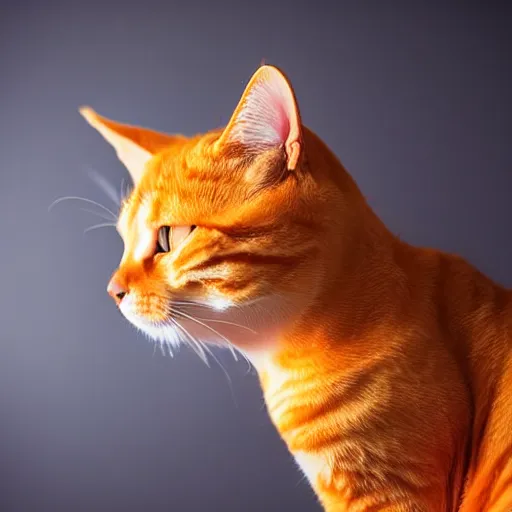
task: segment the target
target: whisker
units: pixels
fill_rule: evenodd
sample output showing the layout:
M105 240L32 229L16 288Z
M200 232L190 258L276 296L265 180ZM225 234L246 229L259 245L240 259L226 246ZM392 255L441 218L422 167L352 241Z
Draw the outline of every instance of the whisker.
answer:
M173 304L179 305L203 307L217 312L217 309L211 304L207 302L192 301L190 300L176 301L172 300ZM256 298L244 303L243 305L234 303L230 304L230 307L235 307L247 317L247 312L246 308L249 306L252 306L265 299L267 297L258 297Z
M221 370L226 377L231 394L236 407L238 406L232 383L232 380L225 368L219 360L208 346L202 343L187 331L177 320L171 319L174 325L182 330L188 338L208 353L214 360L218 365Z
M199 320L230 325L242 328L251 332L254 334L258 334L257 332L250 328L241 324L236 323L224 320L216 319L208 319L199 317L195 317ZM211 310L216 312L217 310L211 305L206 303L202 303L190 301L174 301L173 299L172 303L176 305L191 306L203 307ZM236 306L241 309L241 306L235 305Z
M215 312L219 312L214 306L206 302L190 301L187 300L183 301L178 301L172 300L172 304L176 305L201 307ZM246 312L241 305L233 303L229 307L235 307L247 317L247 313ZM241 324L240 327L244 327Z
M229 344L231 343L227 338L211 327L192 316L180 310L170 307L170 313L173 313L184 317L195 322L196 323L204 327L222 339L227 343Z
M207 309L216 311L214 307L210 304L191 300L180 300L182 301L172 300L172 305L193 306L202 307ZM235 361L239 361L237 355L239 353L246 362L248 366L248 371L250 371L252 364L246 354L242 351L238 351L238 349L233 350L233 346L231 343L229 347ZM261 301L266 297L258 297L244 304L244 306L248 305L252 305ZM250 331L257 335L258 333L250 328L241 324L231 323L233 325ZM219 320L205 319L197 317L199 320L222 323L226 323L230 324L230 322ZM247 317L247 312L244 310L242 305L234 304L232 305L236 307ZM217 331L215 331L218 335Z
M121 195L120 197L122 202L131 192L131 186L129 182L127 183L125 179L123 177L121 184Z
M59 198L52 202L48 208L48 212L55 206L61 202L71 200L79 200L97 206L105 211L114 217L112 218L117 220L117 215L109 209L103 205L93 200L78 196L65 196L60 198Z
M166 353L165 349L167 349L168 354L172 359L174 356L174 354L172 350L172 346L170 342L167 338L168 338L167 334L165 332L164 336L158 337L155 341L154 339L150 337L155 343L159 347L162 354L165 357ZM164 325L155 324L155 325L164 329L164 332L167 331L167 327L168 326Z
M226 342L235 360L238 361L238 359L234 350L233 345L230 340L207 324L184 312L170 307L170 313L173 313L189 319L190 320L204 327L219 337Z
M177 301L173 300L173 304L186 305L202 307L217 311L215 307L207 302L192 301L192 300ZM242 310L242 306L238 304L234 303L233 302L230 306L230 307L234 307L239 309Z
M155 347L157 344L163 356L165 357L166 353L165 351L165 347L167 347L169 355L171 358L175 356L173 354L168 343L155 342Z
M85 211L86 212L91 213L105 220L111 221L116 221L116 219L112 219L111 217L106 215L101 212L98 212L94 210L85 208L80 208L81 211Z
M228 321L216 319L207 319L199 317L195 317L199 320L217 323L221 323L223 324L230 325L244 329L254 334L257 334L257 332L250 328L246 326L236 323Z
M107 223L102 223L94 225L89 227L84 230L84 234L88 232L99 228L108 227L116 227L116 224L109 222Z
M221 370L225 376L228 382L228 383L235 406L238 407L238 405L235 394L234 393L234 389L232 384L232 380L228 373L226 369L208 346L204 344L202 344L203 346L218 365ZM197 342L201 343L199 340Z
M118 206L120 205L120 199L114 186L103 176L95 170L89 167L88 174L92 181L94 181L105 194Z
M172 324L180 330L190 342L191 347L205 364L209 367L208 359L207 358L205 352L203 348L199 343L179 322L172 318L171 319Z
M164 340L164 342L160 344L163 347L166 347L169 355L172 358L174 358L174 352L173 352L171 343L167 340ZM163 352L163 348L162 349ZM165 355L165 352L164 353Z

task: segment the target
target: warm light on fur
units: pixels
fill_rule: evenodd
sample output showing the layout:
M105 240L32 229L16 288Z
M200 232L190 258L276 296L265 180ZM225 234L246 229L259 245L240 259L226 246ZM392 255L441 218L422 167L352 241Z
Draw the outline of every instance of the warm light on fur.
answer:
M121 208L118 229L124 241L124 254L108 288L126 319L153 338L167 344L187 343L204 355L203 341L235 347L251 360L258 371L270 417L315 490L326 511L416 511L503 512L512 511L512 295L457 256L411 246L398 239L378 219L341 163L314 133L302 125L296 99L288 80L276 67L262 66L254 75L226 128L189 138L115 123L84 107L81 114L112 145L134 180L135 188ZM170 226L170 251L158 251L159 228Z

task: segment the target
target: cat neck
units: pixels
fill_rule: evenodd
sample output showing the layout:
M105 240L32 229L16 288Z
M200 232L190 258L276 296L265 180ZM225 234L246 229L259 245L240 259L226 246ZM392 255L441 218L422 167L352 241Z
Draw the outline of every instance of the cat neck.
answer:
M317 364L323 368L327 367L335 358L339 369L339 357L346 359L345 364L348 369L350 360L361 360L361 355L373 341L380 331L385 331L399 324L409 297L407 273L399 263L412 248L390 236L378 240L361 240L348 251L343 252L350 257L341 257L337 266L328 274L320 285L316 294L312 295L296 317L263 335L258 343L251 343L245 353L259 374L265 392L265 381L282 381L287 372L282 370L288 366L299 373L306 367Z

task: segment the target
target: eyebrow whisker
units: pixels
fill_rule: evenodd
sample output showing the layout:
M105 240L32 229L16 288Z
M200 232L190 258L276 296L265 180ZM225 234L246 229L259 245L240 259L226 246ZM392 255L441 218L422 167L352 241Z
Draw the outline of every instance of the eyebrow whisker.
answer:
M74 200L82 201L97 206L108 213L112 216L113 220L117 220L117 215L112 211L108 208L100 203L93 200L78 196L65 196L59 198L52 202L48 208L48 213L54 207L61 202L65 201Z

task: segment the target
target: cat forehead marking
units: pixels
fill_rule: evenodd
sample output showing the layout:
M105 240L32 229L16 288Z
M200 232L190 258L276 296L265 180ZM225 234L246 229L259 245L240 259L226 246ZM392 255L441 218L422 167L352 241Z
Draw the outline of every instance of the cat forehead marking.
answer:
M152 254L154 252L155 236L155 232L148 225L148 220L150 212L149 201L142 202L134 220L135 237L135 246L133 254L133 259L136 261L142 261Z
M138 207L135 216L130 220L128 216L128 212L122 213L119 221L119 230L125 242L125 252L123 260L127 258L129 253L132 261L140 262L151 256L154 252L156 240L156 231L150 226L148 222L151 211L149 201L142 201Z

